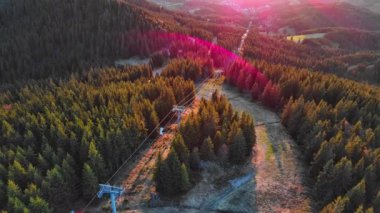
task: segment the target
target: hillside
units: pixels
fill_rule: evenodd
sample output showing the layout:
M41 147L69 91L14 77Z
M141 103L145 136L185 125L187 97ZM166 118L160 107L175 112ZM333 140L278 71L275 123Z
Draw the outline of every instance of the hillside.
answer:
M168 30L181 32L211 39L207 32L197 29L192 23L192 19L162 10L143 1L115 1L101 0L95 4L89 0L62 1L58 0L49 1L25 0L14 0L0 8L0 21L2 25L0 29L0 82L10 82L26 79L40 79L54 75L64 77L69 73L81 71L91 67L109 65L118 58L128 58L135 55L147 55L148 49L141 49L136 43L130 42L138 38L142 41L141 32L155 31L156 32ZM144 41L154 43L154 37ZM153 48L150 44L146 44L147 48ZM178 22L187 23L179 26Z
M152 29L158 26L146 12L124 3L102 0L95 4L87 0L63 1L56 0L50 1L35 1L17 0L11 2L0 9L1 22L3 26L0 30L0 50L2 54L0 61L0 78L2 82L33 78L43 78L52 75L61 76L79 69L103 64L118 56L126 56L136 54L122 45L123 37L128 31Z
M110 198L107 193L102 200L95 197L101 182L125 189L116 202L119 211L154 212L192 211L261 212L350 212L380 212L380 22L380 15L354 5L325 0L254 1L239 0L227 1L178 0L162 1L128 0L12 0L0 4L0 212L67 212L73 209L83 212L102 212L110 210Z
M380 30L380 23L378 22L380 15L358 7L345 3L330 4L310 3L303 3L305 4L291 5L276 5L267 10L260 15L260 19L264 22L270 20L270 29L278 29L284 27L289 27L293 29L297 32L303 31L309 29L329 27L339 27L354 28L366 30Z

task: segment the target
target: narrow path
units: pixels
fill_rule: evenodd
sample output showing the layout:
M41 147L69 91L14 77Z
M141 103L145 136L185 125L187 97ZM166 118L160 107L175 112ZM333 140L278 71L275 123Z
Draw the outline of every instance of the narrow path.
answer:
M177 128L177 124L175 123L169 126L170 131L166 133L158 138L149 148L139 160L134 164L133 168L128 173L127 178L122 181L123 188L125 189L127 193L119 199L119 203L123 203L123 201L127 201L127 204L124 208L140 206L146 204L150 199L151 193L155 192L153 175L156 162L160 152L164 160L170 151L171 143L175 135L175 132ZM198 108L198 102L196 102L189 108L187 108L183 114L182 119L186 119L188 115L192 112L197 112Z
M254 156L251 161L254 171L253 180L233 191L226 197L219 201L215 209L220 210L227 209L239 202L244 203L247 199L255 205L255 209L259 212L311 212L311 203L308 194L309 189L306 186L306 169L303 163L302 155L299 151L297 146L286 131L279 121L280 119L277 114L256 103L250 101L249 97L228 86L210 82L203 90L200 94L201 97L210 98L213 91L217 89L229 98L231 103L236 110L248 112L254 117L256 124L256 128L257 144L254 151ZM252 207L240 206L240 209L244 211L249 208L252 212Z
M247 37L250 31L251 25L252 25L252 21L249 22L246 32L242 35L242 36L239 46L237 50L237 54L241 56L243 55L244 48L244 44Z

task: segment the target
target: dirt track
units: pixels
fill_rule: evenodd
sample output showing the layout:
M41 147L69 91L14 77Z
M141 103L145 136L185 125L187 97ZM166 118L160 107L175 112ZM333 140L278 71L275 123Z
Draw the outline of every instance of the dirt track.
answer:
M245 212L311 212L310 201L308 197L308 189L305 185L305 166L300 162L303 162L302 158L297 146L280 123L277 123L280 119L278 115L259 104L251 102L249 97L238 92L233 88L223 85L209 83L200 94L208 99L217 87L222 93L228 97L235 109L249 113L254 117L257 127L256 126L257 144L255 150L255 156L251 159L251 163L245 170L254 170L254 176L253 180L236 189L226 197L219 201L215 210L221 210Z
M253 156L245 165L231 168L225 169L214 163L210 163L209 167L203 171L201 180L186 194L181 197L174 203L158 208L149 208L143 207L144 200L141 196L127 205L133 209L125 212L216 212L220 211L231 212L312 212L310 200L308 197L308 189L305 185L305 168L302 162L301 156L294 142L279 122L278 115L257 103L253 103L245 95L238 93L235 89L210 82L208 82L200 92L199 97L210 98L213 91L217 88L223 94L227 96L235 109L250 113L255 119L256 125L257 144L253 152ZM253 174L251 179L240 186L235 188L231 187L227 181L241 177L249 173ZM150 176L148 171L140 170L143 175L139 176L140 181L147 183L151 186L145 178ZM143 190L136 193L139 195L149 195L149 190ZM131 206L137 203L136 209ZM144 165L148 161L142 160ZM132 181L135 186L136 182Z

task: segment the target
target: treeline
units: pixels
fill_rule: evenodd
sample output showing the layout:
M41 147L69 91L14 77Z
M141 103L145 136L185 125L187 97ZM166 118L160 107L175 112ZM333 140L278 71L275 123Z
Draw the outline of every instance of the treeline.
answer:
M68 73L84 71L91 67L100 67L109 66L115 59L126 58L137 55L147 57L162 47L157 44L168 44L164 37L158 35L167 30L178 33L189 34L206 39L212 40L212 33L203 25L196 25L196 21L183 15L163 10L145 1L125 1L103 0L96 1L88 0L75 0L71 1L59 0L16 0L3 3L0 9L0 22L2 26L0 30L0 83L7 83L31 79L41 79L54 76L65 77Z
M265 60L274 64L281 64L287 66L294 66L301 69L310 69L312 70L335 74L339 76L355 80L359 79L367 82L376 83L373 73L366 71L366 69L362 69L355 73L349 72L348 68L360 63L370 65L375 63L379 56L375 53L370 51L362 51L356 52L340 49L324 48L318 45L314 45L312 41L304 41L305 44L297 44L293 42L282 39L263 36L253 30L247 37L244 47L244 57L259 60Z
M154 24L149 21L148 14L142 10L131 6L120 1L101 0L96 2L85 0L64 1L60 0L47 1L31 0L15 0L4 4L0 9L2 27L0 31L1 36L0 47L1 56L0 61L0 79L4 82L14 81L22 79L41 78L60 75L62 76L74 70L78 71L91 66L96 66L108 63L111 59L136 54L125 48L122 35L132 30L145 30L152 29Z
M336 29L338 30L331 31L326 34L326 38L339 44L340 47L345 49L358 50L366 49L367 50L379 50L380 48L380 34L377 32L365 31L361 30L349 29Z
M160 193L169 196L180 194L186 192L194 184L196 180L193 175L196 171L202 169L201 161L213 161L225 164L240 164L245 162L247 158L251 153L256 140L254 124L252 117L245 113L240 114L234 110L226 97L214 92L210 101L203 99L201 101L198 112L192 112L185 120L180 123L179 131L174 140L170 151L168 155L165 159L160 155L157 161L155 173L156 190Z
M105 69L94 70L85 75L74 77L67 81L46 80L29 84L17 89L8 90L0 94L0 209L6 210L10 212L61 212L68 211L68 206L80 198L86 200L92 197L98 189L98 183L104 182L131 154L140 144L143 138L156 127L159 121L163 119L166 114L171 112L172 106L185 98L194 99L194 83L179 77L173 78L148 78L152 75L150 67L143 66L130 68L125 70ZM151 136L152 140L157 134L157 131Z
M199 58L190 59L178 58L180 59L175 59L171 60L168 64L163 70L161 74L164 77L171 77L180 76L184 78L185 80L189 80L196 81L201 79L202 78L210 77L212 73L212 64L210 63L206 63L210 61L206 61L202 60Z
M279 86L268 79L264 74L249 63L241 59L236 57L235 61L226 69L224 74L227 82L231 85L236 86L240 92L250 92L252 100L259 100L268 107L276 110L281 108L283 101L280 90Z
M296 30L296 32L305 31L310 29L334 27L357 28L355 29L371 30L375 31L380 29L380 25L378 21L380 16L376 13L361 8L348 3L336 3L324 4L304 3L306 4L294 5L287 5L275 6L265 12L265 16L260 14L260 21L265 21L265 19L271 19L274 13L277 17L271 24L271 29L276 30L284 26L287 26Z
M304 151L306 159L310 166L309 176L315 181L313 191L314 198L323 212L330 212L340 208L342 212L353 212L362 209L372 212L380 211L380 103L380 90L374 87L339 78L333 75L317 73L280 65L272 65L267 62L261 61L254 65L260 70L264 70L267 77L279 87L282 98L288 101L282 111L282 122Z

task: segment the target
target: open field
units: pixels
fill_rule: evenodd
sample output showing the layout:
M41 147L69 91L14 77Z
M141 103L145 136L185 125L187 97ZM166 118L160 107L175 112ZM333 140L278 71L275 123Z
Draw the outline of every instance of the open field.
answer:
M301 43L302 42L306 39L317 39L324 38L324 37L326 33L315 33L313 34L297 35L292 36L288 36L287 39L288 40L293 41L297 43Z

